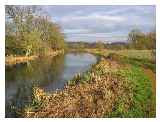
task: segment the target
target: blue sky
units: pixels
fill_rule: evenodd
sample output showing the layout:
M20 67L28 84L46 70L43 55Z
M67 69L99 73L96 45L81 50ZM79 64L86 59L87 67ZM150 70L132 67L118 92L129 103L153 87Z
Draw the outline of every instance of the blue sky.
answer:
M134 28L137 28L145 32L147 32L155 30L156 24L156 13L155 6L113 6L109 5L85 6L79 6L81 5L73 6L56 6L52 5L54 6L44 6L42 7L48 14L54 22L58 23L61 27L63 32L64 32L66 39L66 41L82 41L93 42L99 40L105 41L108 42L119 42L126 41L127 39L127 35L130 30Z

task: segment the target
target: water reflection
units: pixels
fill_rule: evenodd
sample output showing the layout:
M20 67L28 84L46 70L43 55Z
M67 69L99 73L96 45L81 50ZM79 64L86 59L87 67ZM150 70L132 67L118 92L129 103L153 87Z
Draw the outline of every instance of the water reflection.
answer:
M12 116L11 117L15 116L11 111L10 107L13 105L19 108L24 107L24 105L29 104L31 101L32 90L31 90L34 85L44 88L45 90L49 92L53 91L57 89L62 89L67 81L68 80L72 79L75 74L77 73L86 71L91 65L92 64L96 63L96 57L90 54L84 53L80 54L70 53L69 54L57 56L55 57L42 57L36 60L22 64L18 64L13 66L6 66L6 116L8 117Z
M40 58L34 61L9 67L8 65L6 68L6 99L7 99L17 92L18 87L22 88L23 87L28 87L32 84L35 84L40 86L44 86L48 84L50 82L54 82L54 80L57 80L61 75L63 71L64 67L64 55L60 55L62 56L52 57L46 57Z

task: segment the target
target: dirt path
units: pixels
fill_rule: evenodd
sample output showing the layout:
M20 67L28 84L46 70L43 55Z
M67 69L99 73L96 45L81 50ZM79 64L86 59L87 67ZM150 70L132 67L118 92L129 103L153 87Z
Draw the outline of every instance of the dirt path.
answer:
M148 69L143 69L145 74L148 76L152 83L151 82L152 88L152 90L153 96L152 96L149 108L150 113L149 111L151 117L155 117L156 113L155 114L156 110L156 75L152 70Z
M149 77L152 83L152 91L155 96L156 94L156 75L152 70L148 69L143 69L145 74Z

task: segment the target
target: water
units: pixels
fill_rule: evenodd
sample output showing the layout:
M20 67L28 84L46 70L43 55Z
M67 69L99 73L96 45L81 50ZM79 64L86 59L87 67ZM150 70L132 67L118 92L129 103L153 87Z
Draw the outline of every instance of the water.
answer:
M5 88L6 92L6 116L9 117L15 117L15 115L8 108L8 106L14 105L18 107L22 107L26 104L30 102L31 98L31 89L33 85L37 85L42 88L46 91L48 92L52 92L56 90L57 89L63 89L64 85L68 82L67 81L73 78L75 74L84 72L90 68L93 63L94 65L97 61L97 57L88 53L68 53L68 54L56 56L57 57L48 57L36 59L36 60L21 64L19 64L12 66L6 66L6 72L5 70L6 76Z

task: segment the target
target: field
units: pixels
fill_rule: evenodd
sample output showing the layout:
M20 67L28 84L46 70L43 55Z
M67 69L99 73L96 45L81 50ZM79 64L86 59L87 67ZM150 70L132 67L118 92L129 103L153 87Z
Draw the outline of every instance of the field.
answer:
M126 56L130 58L143 59L154 60L155 58L155 57L152 52L151 50L114 50L100 49L83 49L86 51L97 54L106 56L110 54L110 53L114 53L119 55Z
M146 50L125 50L117 51L107 50L85 49L85 51L99 55L100 59L98 63L92 66L88 71L81 74L77 74L73 79L68 81L68 83L63 90L57 91L53 93L47 93L43 91L44 90L37 87L33 87L33 100L31 104L20 110L16 110L20 117L26 117L155 117L156 115L155 104L156 106L155 99L156 84L155 77L155 58L152 51Z

